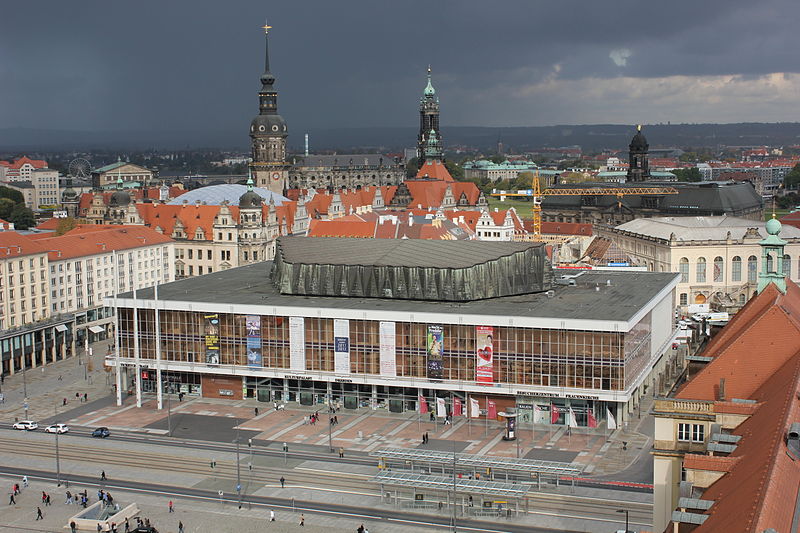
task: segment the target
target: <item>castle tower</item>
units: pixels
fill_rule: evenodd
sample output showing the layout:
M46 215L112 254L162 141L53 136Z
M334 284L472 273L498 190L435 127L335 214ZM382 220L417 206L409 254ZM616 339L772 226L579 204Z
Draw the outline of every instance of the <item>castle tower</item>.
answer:
M441 137L439 121L439 100L432 85L431 76L431 69L429 65L427 73L427 83L420 101L420 128L418 136L417 153L420 166L428 159L426 152L427 143L433 135L437 144L441 149ZM439 153L439 159L441 159L441 153Z
M271 27L265 24L265 69L260 78L262 86L259 92L259 114L252 120L250 128L252 162L250 167L257 185L280 195L284 193L288 176L288 167L286 163L286 147L287 127L285 121L277 112L277 92L273 87L275 79L270 70L268 43L268 32Z
M632 139L629 148L629 166L626 178L626 182L640 182L650 180L649 158L648 154L649 148L648 142L642 132L642 125L637 125L637 132Z

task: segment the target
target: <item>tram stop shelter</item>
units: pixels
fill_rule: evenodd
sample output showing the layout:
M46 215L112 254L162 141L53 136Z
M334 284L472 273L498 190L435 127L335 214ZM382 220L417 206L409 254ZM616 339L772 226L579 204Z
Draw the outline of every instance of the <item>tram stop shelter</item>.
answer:
M433 474L434 468L441 469L441 473L445 474L445 468L451 469L455 465L456 474L465 475L480 482L482 476L488 481L494 481L502 474L506 482L510 480L528 483L535 483L540 490L542 482L549 482L558 486L564 480L570 481L574 489L576 477L580 475L581 469L569 463L529 459L491 456L483 456L461 453L451 453L442 451L418 449L384 448L370 452L371 456L379 458L379 468L387 470L410 467L412 473L417 465L423 470Z
M380 485L382 501L388 500L398 506L414 508L440 508L454 506L461 508L463 514L477 515L516 516L520 511L520 503L524 504L525 511L527 511L527 494L532 486L528 484L491 481L407 472L381 471L371 481Z

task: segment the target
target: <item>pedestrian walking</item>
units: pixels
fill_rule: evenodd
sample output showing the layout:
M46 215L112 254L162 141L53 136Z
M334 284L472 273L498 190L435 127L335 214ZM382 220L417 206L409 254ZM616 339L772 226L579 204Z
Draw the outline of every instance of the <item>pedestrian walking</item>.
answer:
M51 504L51 498L49 494L47 494L45 504L46 506L50 506Z
M363 524L361 524L357 529L357 533L363 533L365 528Z
M302 527L304 527L304 514L301 514L300 520L300 524L298 524Z
M9 505L16 505L15 496L16 495L12 492L10 495Z
M78 399L80 398L80 396L78 392L75 393L75 398Z
M282 476L280 479L281 487L284 488L285 486L285 478Z
M65 496L65 504L71 504L72 502L72 495L70 491L66 491Z
M130 533L130 527L129 518L126 518L125 521L125 533Z
M20 485L15 483L13 486L13 491L14 495L16 495L20 494L20 490L19 486Z
M23 487L26 487L26 489L29 485L27 476L26 475L22 477Z
M173 513L174 511L173 501L171 499L168 504L169 513Z
M334 425L338 425L338 416L334 416L333 421L334 419Z
M179 520L178 529L178 533L184 533L184 527L181 520L180 522Z
M339 457L342 458L344 457L344 448L340 448L339 451Z
M77 525L75 521L71 521L69 525L70 527L71 533L77 533Z
M42 503L44 504L46 502L47 494L45 491L42 491L41 500Z
M275 521L275 515L274 510L270 510L270 521L273 522Z
M101 481L103 481L107 480L106 474L104 470L101 473Z
M260 408L256 407L254 409L255 416L257 417L259 414L259 409Z
M98 523L96 527L96 529L98 533L102 533L102 527L100 523Z
M430 421L435 421L435 416L433 412L431 412L430 415Z
M63 398L62 402L62 406L66 406L67 404L67 398Z
M88 393L84 393L84 402L88 402Z
M40 507L37 507L37 513L36 520L34 521L43 520L43 514Z

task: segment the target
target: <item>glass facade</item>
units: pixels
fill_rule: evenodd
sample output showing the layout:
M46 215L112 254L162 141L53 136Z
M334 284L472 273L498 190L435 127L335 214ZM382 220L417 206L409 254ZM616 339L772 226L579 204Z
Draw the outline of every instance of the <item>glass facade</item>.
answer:
M493 326L492 382L502 384L618 391L626 388L647 367L651 353L651 317L649 313L629 333ZM306 317L302 322L304 337L304 365L300 371L292 365L289 317L260 315L260 330L248 330L248 325L255 324L247 315L180 311L160 311L161 360L202 364L236 365L302 372L325 372L334 375L335 356L334 319ZM441 378L432 381L475 382L478 357L476 326L442 324L441 329ZM429 323L396 322L393 352L397 379L428 379ZM371 320L349 320L349 375L382 376L380 322ZM138 310L140 356L143 360L154 359L156 342L153 310ZM119 309L120 356L134 358L133 310ZM209 315L218 318L218 337L214 337L214 359L207 359ZM260 346L260 357L248 359L248 352L259 347L251 345L254 338Z

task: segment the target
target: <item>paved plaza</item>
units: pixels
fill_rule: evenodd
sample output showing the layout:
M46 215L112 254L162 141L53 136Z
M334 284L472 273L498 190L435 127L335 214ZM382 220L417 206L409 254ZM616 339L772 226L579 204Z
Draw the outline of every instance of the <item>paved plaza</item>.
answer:
M185 397L181 402L174 394L161 411L156 408L155 394L144 395L142 408L136 408L134 396L126 397L123 406L116 406L113 395L113 374L102 370L102 356L96 355L88 361L84 355L79 366L77 357L26 372L30 418L46 423L56 420L78 426L108 426L111 430L166 434L170 425L174 436L180 438L230 442L234 428L238 427L241 439L250 439L263 446L289 444L295 449L327 450L329 445L328 415L324 405L312 407L289 403L284 410L274 410L272 402L259 402L253 399L239 401ZM500 422L457 418L450 426L414 413L390 413L382 409L338 410L338 423L330 432L331 446L338 451L367 453L383 447L422 448L422 434L428 433L430 441L427 447L438 446L450 452L454 447L465 453L571 462L587 475L604 479L648 484L652 482L652 472L648 454L652 439L653 419L647 414L653 397L643 398L641 419L634 415L630 424L610 433L603 428L574 428L570 430L563 426L538 425L534 428L521 426L518 441L503 441L503 426ZM9 422L24 416L21 373L6 379L3 388L5 403L0 405L0 419ZM104 354L108 343L94 345L94 354ZM321 417L316 424L309 424L309 415L318 411ZM76 394L88 394L88 402L78 402Z

